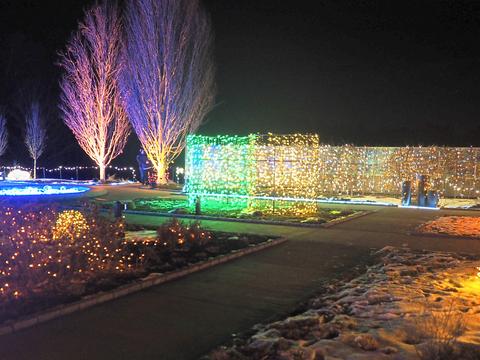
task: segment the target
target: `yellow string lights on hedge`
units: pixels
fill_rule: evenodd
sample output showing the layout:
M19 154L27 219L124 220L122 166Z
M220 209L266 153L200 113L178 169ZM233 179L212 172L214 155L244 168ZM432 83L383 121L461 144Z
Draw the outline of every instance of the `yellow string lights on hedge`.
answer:
M352 195L379 194L399 196L401 191L401 182L410 180L415 189L416 175L427 175L429 187L440 192L444 197L477 197L480 193L479 171L480 148L420 147L357 147L349 145L333 146L320 144L318 135L306 134L276 135L270 133L265 135L233 136L220 136L212 137L197 135L190 135L187 140L186 165L186 183L185 188L192 200L199 196L206 199L220 198L245 202L246 206L261 207L268 203L281 209L281 202L304 201L304 209L309 201L324 197Z
M71 282L81 278L90 277L103 272L122 272L131 267L127 262L120 245L123 241L123 224L119 222L98 221L95 214L87 216L77 211L70 210L59 212L52 208L38 208L25 209L0 208L0 298L16 298L31 292L41 283L43 287L56 286L52 280L59 282Z
M63 238L69 239L72 241L76 240L76 239L86 235L89 229L88 224L84 216L80 211L74 210L65 210L58 215L57 219L53 228L53 239L56 240Z
M23 208L0 207L0 300L3 304L24 299L34 299L42 294L56 293L69 290L72 286L84 291L85 287L99 279L129 276L143 273L149 260L158 261L158 254L175 249L187 249L199 245L204 245L212 239L212 234L204 229L197 223L186 226L176 220L162 225L158 230L158 236L152 241L141 238L137 239L126 239L123 220L109 220L100 216L95 209L86 208L81 211L73 210L60 211L49 206L28 206Z
M319 196L319 163L318 152L319 140L318 135L305 135L301 134L283 135L268 134L264 135L254 135L241 137L235 136L224 136L210 137L198 135L189 136L187 140L186 169L186 189L192 201L198 196L228 199L229 203L243 202L245 206L268 211L275 206L278 213L285 208L284 204L267 201L261 197L290 198L301 198L305 197L314 198ZM317 207L313 204L303 204L301 208L310 207ZM293 210L288 202L288 204L289 211Z

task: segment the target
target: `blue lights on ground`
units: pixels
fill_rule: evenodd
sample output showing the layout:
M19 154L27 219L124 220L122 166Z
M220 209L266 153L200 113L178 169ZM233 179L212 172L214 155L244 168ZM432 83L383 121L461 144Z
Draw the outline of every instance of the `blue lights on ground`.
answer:
M26 181L24 182L0 182L0 197L10 197L33 196L39 196L43 197L50 196L65 196L82 194L90 190L88 187L71 184L35 182Z

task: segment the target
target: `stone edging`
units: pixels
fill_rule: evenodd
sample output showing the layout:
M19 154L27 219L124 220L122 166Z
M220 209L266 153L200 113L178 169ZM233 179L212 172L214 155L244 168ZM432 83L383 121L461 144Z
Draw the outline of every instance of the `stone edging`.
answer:
M301 227L327 228L346 221L352 220L359 217L364 216L376 211L377 210L363 210L353 214L324 223L302 223L298 222L276 221L232 218L199 215L181 214L174 214L170 213L146 211L126 210L123 214L130 215L138 215L162 217L198 220L219 221L256 224ZM101 210L108 211L106 208Z
M329 228L338 224L350 221L370 214L378 211L376 210L363 210L341 218L335 219L326 223L320 224L325 228Z
M263 243L257 245L253 245L243 249L233 251L227 254L217 256L211 259L196 263L185 268L163 274L159 273L151 273L146 277L138 280L130 284L123 285L115 289L86 296L79 300L70 304L60 305L53 308L30 316L26 318L10 322L0 326L0 336L8 334L31 327L35 325L97 305L158 285L181 278L189 274L204 270L212 267L241 257L253 253L281 244L287 241L286 237L277 239L270 239Z

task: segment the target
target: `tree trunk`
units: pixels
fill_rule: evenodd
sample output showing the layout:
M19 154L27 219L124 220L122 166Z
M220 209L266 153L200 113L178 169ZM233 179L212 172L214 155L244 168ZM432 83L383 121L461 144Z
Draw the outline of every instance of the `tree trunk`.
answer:
M167 170L165 165L162 164L157 167L156 168L157 182L156 180L157 185L163 185L167 184L166 171Z
M100 174L99 179L101 182L105 182L106 178L106 166L104 165L99 165Z
M37 161L36 159L32 159L34 160L33 167L33 179L36 179L37 177L36 172L37 168L36 164L37 166Z

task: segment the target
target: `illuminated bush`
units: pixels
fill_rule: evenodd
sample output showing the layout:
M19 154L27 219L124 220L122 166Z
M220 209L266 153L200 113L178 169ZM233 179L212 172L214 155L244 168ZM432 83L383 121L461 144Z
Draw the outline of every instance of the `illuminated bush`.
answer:
M53 239L56 240L64 238L74 241L84 236L88 233L89 227L84 215L80 211L74 210L66 210L59 213L56 220L53 230Z
M34 297L45 292L66 291L72 284L85 282L108 273L121 273L132 267L125 262L125 256L122 252L123 226L122 222L111 222L98 216L95 212L59 212L53 208L13 208L5 207L0 209L0 300L6 301L21 297Z
M158 240L160 244L170 249L187 249L195 247L201 247L207 244L212 238L211 234L200 226L198 222L188 225L182 223L176 219L172 219L171 221L161 225L157 230Z
M213 239L212 234L201 227L198 222L191 224L185 224L174 218L158 227L156 239L141 239L137 240L133 239L125 245L126 262L133 268L140 266L146 270L163 271L164 267L168 267L171 271L175 266L171 263L175 263L177 255L180 253L186 256L193 256L198 252L203 252ZM182 259L182 265L186 264Z

